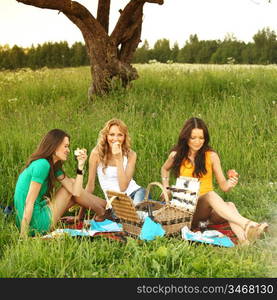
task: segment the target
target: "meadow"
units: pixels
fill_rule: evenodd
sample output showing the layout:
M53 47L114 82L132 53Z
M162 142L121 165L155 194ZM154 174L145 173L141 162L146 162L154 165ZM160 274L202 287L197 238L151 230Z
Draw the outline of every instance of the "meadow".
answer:
M227 248L190 244L178 238L160 238L150 242L143 242L128 237L126 244L99 237L92 240L67 237L50 240L31 238L25 241L19 240L19 233L14 221L14 215L6 216L0 211L0 277L71 278L83 277L94 278L159 278L168 277L172 278L277 277L276 244L277 210L277 167L276 163L277 129L277 66L196 65L164 64L137 65L140 77L128 90L117 89L109 96L95 99L93 103L87 101L87 90L90 83L90 71L88 67L59 69L42 69L35 71L24 69L13 72L0 71L0 205L13 205L13 196L16 180L28 157L34 150L40 139L49 129L60 128L71 134L71 149L84 146L89 151L95 146L99 131L106 121L114 117L122 119L128 125L132 141L132 147L138 154L135 178L140 185L145 186L152 181L160 181L160 169L170 150L174 145L185 120L193 116L201 117L209 127L212 145L220 155L224 172L233 167L241 174L239 184L229 193L220 192L215 182L216 191L227 201L234 201L242 215L260 221L267 221L271 226L271 233L251 246ZM72 150L70 159L65 163L65 170L70 177L75 175L75 163ZM103 198L98 184L95 194ZM155 191L153 196L157 197L160 191Z

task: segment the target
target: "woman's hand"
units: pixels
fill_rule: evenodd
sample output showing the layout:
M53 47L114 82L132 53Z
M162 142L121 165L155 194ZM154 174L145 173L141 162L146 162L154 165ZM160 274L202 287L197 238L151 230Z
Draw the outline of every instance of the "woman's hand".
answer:
M236 186L238 182L238 177L232 177L228 179L227 182L229 189L230 189Z
M118 142L116 142L112 144L112 146L111 150L112 154L115 158L115 159L119 159L118 160L122 158L122 151L121 144Z
M228 179L227 182L229 190L230 189L236 186L238 182L238 180L239 174L235 171L237 170L231 169L227 171L227 175Z
M87 151L86 149L82 149L78 152L78 156L77 154L76 158L78 162L78 169L83 170L85 163L87 159Z
M229 179L235 177L237 177L238 179L239 175L236 171L237 170L231 169L227 171L227 176Z

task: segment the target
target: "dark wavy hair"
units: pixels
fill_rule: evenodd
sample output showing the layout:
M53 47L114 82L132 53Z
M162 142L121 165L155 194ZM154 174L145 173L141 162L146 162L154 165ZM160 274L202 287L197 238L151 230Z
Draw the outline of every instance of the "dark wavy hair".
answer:
M59 161L54 164L53 159L53 155L58 147L60 146L66 136L70 139L70 136L62 130L58 129L53 129L46 134L42 139L34 153L32 153L27 162L23 170L26 168L34 161L42 158L47 159L50 165L50 170L48 178L48 184L47 195L50 196L52 195L55 183L57 180L55 174L60 168L63 172L65 174L62 168L63 161Z
M208 151L214 151L209 144L210 139L208 130L206 125L203 120L195 117L194 117L187 120L184 125L179 135L178 141L176 145L170 151L176 151L176 154L174 158L172 169L175 176L178 177L180 174L180 168L182 163L184 159L189 160L188 156L189 150L188 142L191 135L192 130L196 128L203 130L204 138L204 143L202 147L198 151L195 158L195 163L194 161L195 166L193 174L194 177L201 177L208 172L207 171L205 165L205 153Z

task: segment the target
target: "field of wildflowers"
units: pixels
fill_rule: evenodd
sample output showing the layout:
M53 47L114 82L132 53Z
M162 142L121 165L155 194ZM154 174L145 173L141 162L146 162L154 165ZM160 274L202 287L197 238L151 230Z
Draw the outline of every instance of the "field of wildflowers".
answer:
M139 242L130 238L124 244L98 237L94 240L66 238L48 241L37 238L19 241L13 215L7 217L0 211L0 277L187 277L277 277L276 255L277 199L276 133L277 125L277 66L195 65L167 64L156 64L137 65L140 77L127 91L118 89L108 96L96 99L90 104L87 99L87 92L90 82L90 71L88 67L60 69L42 69L35 71L25 69L13 72L5 71L0 73L0 203L4 206L13 204L13 194L16 180L27 158L34 150L42 135L53 128L65 129L71 136L71 149L84 146L89 151L94 147L99 131L107 120L113 117L121 118L128 125L132 141L132 146L138 156L135 178L139 184L144 186L153 181L160 181L160 169L171 148L175 143L180 129L187 118L197 116L205 120L210 130L211 144L219 153L224 172L233 167L240 173L240 181L237 187L227 194L217 191L225 200L235 202L241 214L259 221L268 221L271 225L272 233L251 247L236 247L228 249L202 245L189 244L179 238L161 238L151 242ZM74 176L75 164L73 154L65 165L65 169L69 176ZM103 197L98 185L95 194Z

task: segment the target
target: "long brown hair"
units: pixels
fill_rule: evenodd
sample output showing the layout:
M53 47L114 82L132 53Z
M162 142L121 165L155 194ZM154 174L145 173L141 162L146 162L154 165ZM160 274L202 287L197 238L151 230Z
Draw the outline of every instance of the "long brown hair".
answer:
M189 148L188 144L189 138L190 140L192 130L196 128L203 130L204 138L204 143L202 147L198 150L195 158L194 165L195 165L193 175L195 177L201 177L208 172L207 171L205 165L205 153L208 151L214 151L209 144L210 139L208 130L206 125L203 120L199 118L194 117L187 120L184 125L179 135L177 144L173 147L171 151L176 151L176 154L174 158L172 169L175 176L178 177L180 173L180 168L183 160L189 160L188 156L189 152Z
M50 170L48 178L48 186L47 195L51 196L53 192L55 181L57 181L55 174L59 168L65 174L62 168L63 161L59 161L54 164L53 159L53 155L58 147L63 141L65 137L71 138L67 133L62 130L58 129L54 129L50 131L43 137L34 153L32 153L27 162L24 169L28 167L33 161L43 158L49 162L50 166Z

